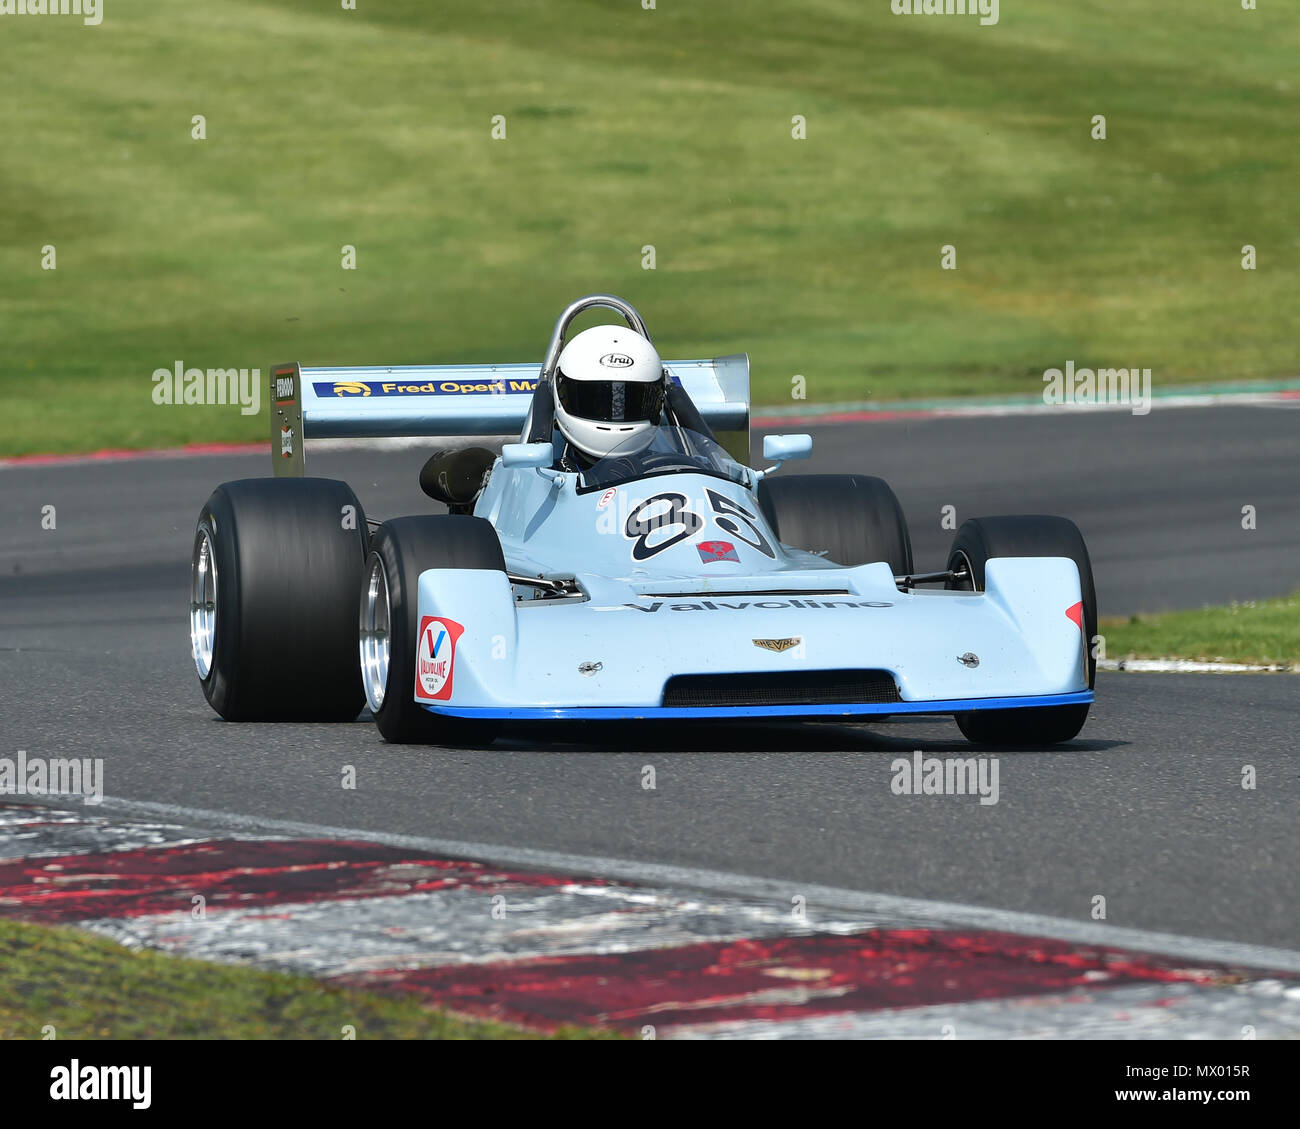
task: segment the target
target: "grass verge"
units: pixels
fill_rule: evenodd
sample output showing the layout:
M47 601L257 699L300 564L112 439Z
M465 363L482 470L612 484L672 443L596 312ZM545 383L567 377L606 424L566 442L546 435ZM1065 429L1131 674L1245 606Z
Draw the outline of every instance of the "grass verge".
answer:
M633 0L482 0L457 5L395 0L348 9L314 0L228 0L220 5L113 0L98 28L70 18L5 21L0 67L15 95L0 102L0 454L266 438L266 419L228 407L154 405L152 373L173 367L262 369L288 359L316 365L539 361L557 311L578 294L612 289L640 307L666 357L751 353L756 402L789 403L803 376L808 403L1040 391L1047 367L1150 367L1156 391L1181 382L1294 376L1299 333L1300 146L1290 143L1300 111L1300 19L1292 6L1150 0L1022 0L987 27L971 17L896 17L884 1L813 0L796 8L731 0L644 8ZM1244 245L1257 248L1257 270L1242 270ZM957 269L941 269L941 248L955 247Z
M1106 639L1106 658L1171 658L1205 661L1300 665L1300 592L1288 597L1152 615L1104 618L1099 629Z
M547 1037L502 1024L462 1018L425 1007L416 1000L337 987L303 976L207 963L149 951L133 951L77 929L0 920L0 1039L41 1039L48 1025L59 1039L341 1039L350 1026L358 1039L514 1039ZM580 1039L617 1037L605 1032L565 1027L550 1037Z

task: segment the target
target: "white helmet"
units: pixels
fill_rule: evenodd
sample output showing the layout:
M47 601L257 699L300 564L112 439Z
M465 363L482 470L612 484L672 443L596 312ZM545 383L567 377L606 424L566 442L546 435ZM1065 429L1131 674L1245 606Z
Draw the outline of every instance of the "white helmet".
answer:
M648 340L626 327L605 324L584 330L569 341L560 354L554 377L556 423L567 441L589 457L600 459L616 450L620 455L637 453L650 444L658 425L666 393L664 370L658 353Z

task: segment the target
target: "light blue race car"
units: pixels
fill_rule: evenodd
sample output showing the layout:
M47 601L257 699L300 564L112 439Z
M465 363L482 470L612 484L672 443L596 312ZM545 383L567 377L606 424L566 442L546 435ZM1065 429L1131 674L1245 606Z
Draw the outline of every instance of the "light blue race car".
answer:
M889 485L869 475L775 474L784 462L812 454L808 435L767 436L762 470L750 468L748 358L661 362L638 311L613 295L591 295L571 304L558 319L543 364L328 369L276 366L271 376L274 477L224 483L202 508L195 537L190 618L193 656L207 700L225 719L354 719L365 702L387 741L445 743L486 740L504 723L607 720L800 718L847 721L901 714L949 714L972 742L1046 745L1076 737L1093 701L1096 599L1087 549L1075 525L1064 518L1024 515L970 519L958 530L943 570L915 572L906 520ZM346 483L304 476L306 438L515 435L499 449L460 445L433 454L420 474L421 486L449 511L370 522ZM568 336L575 317L594 307L614 310L626 323Z

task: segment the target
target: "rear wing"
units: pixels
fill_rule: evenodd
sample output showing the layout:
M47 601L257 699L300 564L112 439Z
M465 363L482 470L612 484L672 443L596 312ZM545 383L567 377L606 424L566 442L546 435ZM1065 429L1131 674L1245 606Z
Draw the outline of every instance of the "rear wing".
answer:
M532 364L309 368L294 364L272 366L270 373L272 456L276 476L304 476L305 472L304 440L321 438L436 437L519 434L527 417L543 366ZM744 353L703 360L665 361L665 367L681 384L721 444L742 464L749 465L749 361Z

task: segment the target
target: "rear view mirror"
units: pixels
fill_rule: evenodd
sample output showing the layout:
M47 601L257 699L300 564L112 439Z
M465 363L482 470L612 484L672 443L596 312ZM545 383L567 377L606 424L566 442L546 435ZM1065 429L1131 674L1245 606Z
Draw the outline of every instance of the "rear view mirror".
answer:
M766 459L778 461L807 458L811 456L813 444L810 434L791 434L787 435L768 435L763 438L763 454Z
M535 442L533 443L516 443L504 444L502 448L502 466L509 468L539 467L550 467L554 460L554 451L552 442Z

